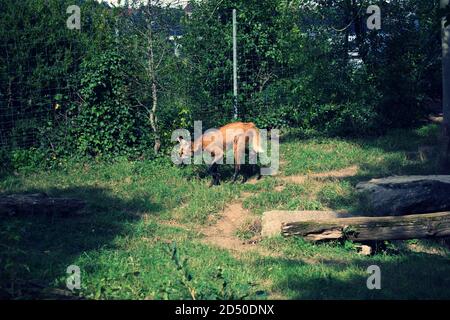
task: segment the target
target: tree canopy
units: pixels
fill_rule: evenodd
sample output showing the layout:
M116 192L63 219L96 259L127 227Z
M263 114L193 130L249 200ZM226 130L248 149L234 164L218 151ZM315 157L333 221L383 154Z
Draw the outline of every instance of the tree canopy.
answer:
M233 110L232 35L232 9L237 9L238 33L239 119L253 121L261 128L290 128L303 135L357 135L378 134L389 128L413 126L429 112L428 107L440 99L442 92L441 80L440 11L439 2L426 0L383 1L328 0L309 1L303 0L211 0L191 1L192 15L188 15L180 8L156 5L112 8L94 1L25 0L21 1L3 0L0 5L0 139L1 146L16 149L38 148L46 158L64 155L89 156L154 156L153 146L158 140L163 149L171 146L169 139L173 129L192 127L194 120L203 120L205 129L232 121ZM65 27L68 16L65 9L75 3L81 7L81 30L70 30ZM366 11L368 5L378 5L381 10L381 30L369 30L366 23L369 16Z

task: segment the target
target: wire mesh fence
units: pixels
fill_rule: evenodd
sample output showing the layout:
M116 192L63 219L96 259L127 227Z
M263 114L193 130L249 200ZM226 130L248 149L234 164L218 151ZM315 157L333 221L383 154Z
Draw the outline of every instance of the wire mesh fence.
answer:
M49 122L61 122L66 120L66 115L60 112L61 106L76 98L76 84L72 82L71 76L77 73L83 57L80 50L75 48L81 46L77 39L51 42L37 39L30 42L24 42L20 39L12 38L0 45L0 148L15 148L38 147L42 138L43 130Z
M68 0L57 12L56 27L50 25L47 33L22 31L9 33L4 30L0 47L0 149L37 147L54 148L52 134L55 129L69 134L76 114L68 105L82 105L80 72L83 62L99 55L107 45L102 42L105 36L116 38L114 46L129 60L140 62L126 72L133 73L126 84L130 107L139 118L147 117L156 96L151 94L153 81L157 89L159 130L170 130L180 126L189 126L196 120L203 120L205 128L217 126L236 119L250 120L265 128L311 125L320 120L322 124L345 111L346 106L354 100L361 106L370 102L380 89L386 91L381 103L400 103L403 98L386 99L393 91L415 93L418 89L440 94L434 79L411 79L402 83L405 87L395 88L400 82L394 79L385 82L387 71L381 70L381 66L392 66L393 70L402 68L401 59L411 59L410 65L425 61L429 64L409 75L423 77L433 73L440 65L433 60L439 53L439 32L431 33L426 43L415 48L414 37L419 36L423 38L429 27L420 19L420 13L434 8L410 7L418 12L407 16L403 27L398 27L398 11L403 7L382 7L385 18L382 31L372 32L367 26L366 1L359 3L353 12L336 1L320 3L323 7L320 11L306 2L303 6L293 7L289 1L264 1L263 6L256 2L245 4L219 0L215 1L176 2L183 7L169 6L167 1L154 1L152 10L145 11L128 1L126 6L115 8L103 5L101 14L95 15L85 9L81 11L81 31L68 31L66 25ZM362 108L353 118L365 120L370 112ZM394 41L402 37L409 40L405 46L397 48ZM149 52L149 30L151 37L159 37ZM87 43L94 41L100 42L94 49L86 50ZM355 126L352 119L347 126L344 119L341 127ZM233 24L233 10L237 7L236 24ZM318 106L326 105L321 114L317 112ZM233 30L235 25L237 32L234 38ZM151 55L154 64L148 64ZM124 108L122 104L113 108ZM235 75L233 65L237 66Z

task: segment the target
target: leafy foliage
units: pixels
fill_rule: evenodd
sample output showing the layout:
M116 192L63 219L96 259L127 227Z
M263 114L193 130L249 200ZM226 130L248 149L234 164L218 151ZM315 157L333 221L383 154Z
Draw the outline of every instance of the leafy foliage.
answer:
M82 102L79 106L74 107L73 111L75 115L71 136L79 152L84 155L96 156L101 155L118 155L135 143L137 139L134 130L135 122L128 99L128 89L126 75L127 64L125 58L116 50L111 50L93 57L92 61L87 61L82 64L82 75L80 91Z
M152 156L152 141L159 139L166 150L171 148L170 136L174 129L192 127L194 120L202 120L204 129L233 122L232 35L232 9L238 9L238 119L255 122L261 128L293 128L300 133L314 132L319 135L357 136L380 133L391 127L407 127L417 124L428 111L428 106L438 103L441 95L440 30L440 12L438 3L425 0L415 1L319 1L313 6L306 0L281 1L269 0L236 1L232 0L205 0L192 2L193 12L190 18L179 9L167 7L111 8L94 0L78 2L83 13L81 31L68 30L65 26L67 16L62 15L70 1L2 1L0 60L0 143L11 149L34 148L45 155L48 163L57 163L66 157L113 157L125 155L135 158ZM381 30L368 30L366 26L368 4L379 4L383 13ZM152 116L158 121L155 129L151 125ZM157 110L151 110L157 96ZM153 50L148 50L151 37ZM152 93L154 83L157 95Z
M445 20L445 25L446 27L450 25L450 5L447 5L443 10L443 17L444 15L446 22Z

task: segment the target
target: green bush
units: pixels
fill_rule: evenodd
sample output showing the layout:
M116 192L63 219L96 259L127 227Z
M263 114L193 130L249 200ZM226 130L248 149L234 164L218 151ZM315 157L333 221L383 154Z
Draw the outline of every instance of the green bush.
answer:
M45 150L33 148L28 149L21 149L11 150L9 158L10 167L15 170L26 172L30 172L35 170L44 168L46 163L47 157L47 153Z
M326 104L318 107L310 114L312 127L320 132L333 136L352 136L356 135L363 136L375 132L377 125L377 115L373 107L356 103L349 103L340 105L330 104Z
M26 149L30 147L45 149L50 158L116 157L153 158L153 143L156 137L161 138L163 151L172 148L171 133L176 128L192 129L194 119L203 121L204 129L218 126L234 121L233 98L232 9L237 8L239 25L238 39L239 119L254 122L261 128L291 128L303 134L315 132L320 135L359 135L383 131L391 127L407 127L418 123L428 111L424 107L428 101L438 100L442 95L439 3L426 0L388 2L377 0L384 14L382 30L366 30L354 24L338 32L332 27L345 26L350 21L365 21L366 15L354 1L322 1L317 6L305 8L303 0L284 1L272 0L215 0L193 1L193 15L186 19L182 9L162 8L153 11L154 19L145 19L139 10L124 11L123 6L113 9L93 1L74 1L82 7L82 30L75 31L64 28L66 16L62 14L70 0L34 0L18 1L7 0L2 2L5 14L0 15L0 41L8 54L0 55L0 134L10 149ZM149 50L145 34L152 27L157 66L156 79L158 96L157 117L157 134L150 129L148 108L153 104L152 79L148 72ZM168 40L174 31L182 30L183 36L177 40L180 55L174 54L174 42ZM358 58L351 58L348 53L358 51Z
M116 48L93 56L82 64L82 73L80 94L82 98L81 105L73 105L72 112L76 114L72 124L71 138L80 154L91 156L115 156L127 153L135 144L137 140L135 124L132 107L128 98L129 85L127 81L126 71L128 66L125 58Z
M287 120L288 108L281 108L278 110L270 111L256 116L254 121L258 128L263 129L270 129L275 128L280 129L290 127Z

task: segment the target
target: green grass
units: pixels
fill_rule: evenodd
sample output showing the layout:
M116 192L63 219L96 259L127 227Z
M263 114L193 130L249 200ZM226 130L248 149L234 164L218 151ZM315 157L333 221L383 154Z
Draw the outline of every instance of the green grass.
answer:
M260 214L268 210L321 210L325 207L316 199L312 198L311 193L307 185L300 185L288 184L285 189L281 192L274 190L262 192L255 196L246 200L244 203L244 207L248 208Z
M407 159L406 152L418 151L419 145L436 145L439 126L431 125L413 131L395 130L383 137L376 139L356 139L352 140L332 139L312 139L304 141L288 141L281 149L281 156L286 162L284 171L285 175L306 174L312 172L320 172L343 169L356 164L361 168L361 175L376 176L383 176L387 174L398 174L427 173L434 170L436 163L428 163L427 165Z
M346 243L310 244L298 239L273 238L264 240L260 245L268 254L246 253L238 255L204 244L198 228L213 222L225 206L245 192L254 192L253 196L246 199L243 205L258 214L272 209L306 210L364 210L354 192L356 183L369 178L397 174L434 173L436 161L423 162L408 159L406 152L417 151L418 145L436 143L437 127L428 126L417 130L392 132L385 137L362 140L322 139L285 141L281 146L283 175L305 174L346 168L357 164L359 170L356 176L339 179L307 180L302 184L289 183L273 177L267 177L257 184L234 185L227 180L220 187L208 188L209 178L200 178L196 169L175 167L167 161L141 162L118 161L113 164L100 163L66 165L62 169L32 173L19 171L17 175L5 175L0 182L0 193L29 192L45 192L50 195L76 197L87 201L87 208L79 215L68 217L54 216L2 217L0 224L0 297L29 299L41 296L35 292L29 292L30 283L39 283L47 287L65 288L68 265L78 265L82 271L82 290L77 294L90 299L220 299L256 299L275 298L298 299L331 299L450 298L450 255L448 249L438 241L414 241L388 244L388 249L369 257L358 256L353 245ZM372 292L366 288L367 266L378 264L382 271L382 290ZM244 227L236 231L237 236L247 239L254 235ZM412 251L411 245L422 248L420 252Z

